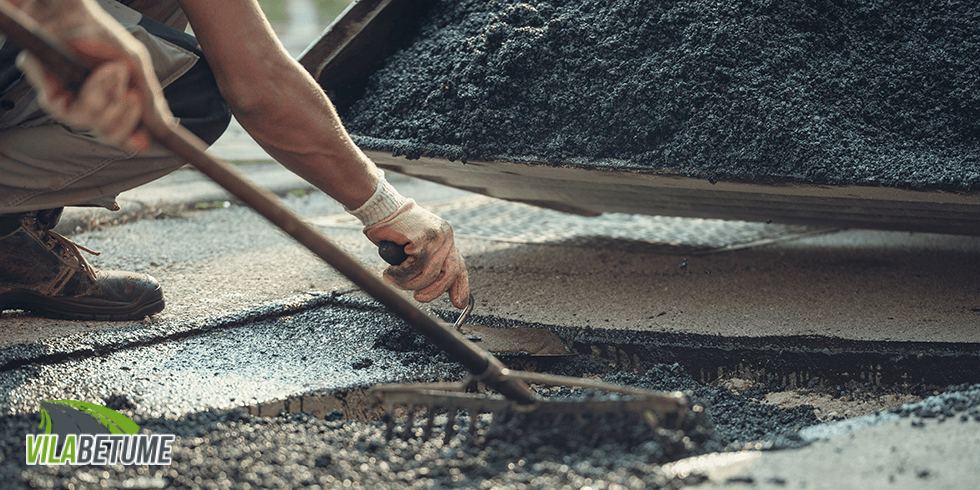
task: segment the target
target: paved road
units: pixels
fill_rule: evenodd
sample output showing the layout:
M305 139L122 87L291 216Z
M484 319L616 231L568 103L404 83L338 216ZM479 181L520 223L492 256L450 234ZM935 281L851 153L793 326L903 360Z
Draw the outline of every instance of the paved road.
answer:
M581 218L519 205L393 175L394 184L455 224L479 303L476 314L494 318L582 329L626 329L735 336L812 335L850 339L968 343L977 342L978 238L969 237L771 227L766 225L627 216ZM144 323L63 322L7 313L2 319L3 395L2 405L7 412L33 413L38 399L56 398L101 399L124 392L149 411L179 413L204 407L253 406L312 390L357 386L422 374L380 362L369 370L354 369L360 360L377 356L371 345L345 339L351 324L330 302L330 291L356 297L346 281L249 210L229 203L227 208L194 212L177 219L151 220L79 234L74 239L104 254L91 260L99 267L148 271L164 282L169 308ZM931 423L923 427L901 424L839 436L801 450L751 455L751 460L711 459L697 463L716 486L736 487L750 477L764 486L781 486L778 482L825 482L825 473L787 472L786 468L825 454L845 454L866 481L883 481L891 470L908 489L923 481L902 472L921 467L953 488L972 478L968 461L957 462L920 448L945 447L974 452L980 448L980 424L958 422L955 430ZM384 266L355 223L336 203L313 191L304 197L288 196L286 202L368 266L380 272ZM221 200L197 175L190 170L173 175L174 184L159 183L134 192L131 197L165 195L170 203ZM282 175L279 191L304 187L264 163L242 166L264 183ZM360 318L355 339L371 339L372 320ZM298 316L306 307L326 308L317 318ZM441 298L432 306L449 315L454 310ZM904 449L897 454L876 450L889 444ZM196 193L180 200L183 190Z
M480 316L589 331L604 329L717 335L731 337L808 336L872 341L974 344L980 340L980 237L784 227L761 224L617 215L583 218L501 201L392 174L394 185L455 224L460 247L469 265ZM225 208L189 213L174 219L148 220L76 234L73 239L104 254L91 260L98 266L149 272L164 283L169 308L144 322L73 322L44 320L17 312L0 316L0 392L0 409L5 413L34 413L38 399L84 397L97 401L117 392L138 398L147 409L162 412L254 404L317 388L369 384L398 373L382 363L367 372L352 368L371 348L346 338L348 324L329 293L357 298L349 283L247 209L231 204ZM980 430L974 420L951 431L932 426L870 429L804 449L752 456L753 466L729 461L704 463L734 470L711 480L716 486L739 487L742 474L781 487L771 468L785 468L827 453L864 455L866 462L840 456L840 464L914 466L903 462L931 456L919 448L956 446L966 454L980 450ZM229 199L192 170L182 170L163 180L125 194L120 200L129 214ZM384 266L353 220L336 203L315 192L285 201L365 264L379 272ZM310 187L279 168L235 127L211 151L225 158L260 162L242 166L253 178L281 193ZM952 489L978 477L968 461L924 463ZM83 231L106 216L91 210L74 210L66 215L63 232ZM289 325L290 319L312 305L326 308L320 317L303 321L317 332L311 337ZM818 485L828 474L799 473L788 480ZM901 456L869 449L891 446L908 449ZM453 309L441 298L431 306L445 314Z

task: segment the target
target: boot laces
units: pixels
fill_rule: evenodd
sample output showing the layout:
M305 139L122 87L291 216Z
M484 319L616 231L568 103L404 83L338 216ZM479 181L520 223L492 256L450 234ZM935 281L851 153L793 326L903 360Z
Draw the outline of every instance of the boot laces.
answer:
M101 254L75 242L61 235L50 230L39 230L50 239L62 246L63 253L66 257L75 259L85 271L89 277L93 282L97 280L96 276L95 269L80 252L83 251L96 256Z

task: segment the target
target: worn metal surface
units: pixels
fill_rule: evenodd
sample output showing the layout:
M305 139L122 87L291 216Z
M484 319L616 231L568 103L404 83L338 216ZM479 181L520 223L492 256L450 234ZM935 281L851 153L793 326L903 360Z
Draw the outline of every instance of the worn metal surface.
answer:
M380 167L438 183L494 197L587 216L611 212L701 218L710 218L829 227L846 227L904 231L918 231L980 236L980 194L973 192L916 191L881 187L772 184L761 182L711 182L643 169L618 166L545 166L514 161L470 162L464 164L443 159L422 157L414 160L368 149L367 153Z
M373 66L374 62L386 53L388 48L387 35L398 21L405 8L412 1L402 0L364 0L352 3L299 57L300 63L325 87L338 86L363 76Z
M465 324L460 327L460 332L469 338L478 346L499 356L567 356L574 355L574 351L550 330L542 328L494 328L481 325L473 325Z
M451 437L457 415L465 414L471 419L470 430L476 431L481 414L491 414L491 424L510 417L528 415L541 422L557 423L596 416L612 416L615 428L639 423L650 429L680 426L689 411L703 413L703 406L692 405L688 397L680 392L662 392L621 386L589 379L516 371L514 375L531 385L561 390L579 388L591 391L591 395L577 394L550 399L542 398L531 404L518 404L497 395L475 392L469 389L472 383L468 380L461 383L423 383L411 385L386 384L373 387L369 391L385 408L387 423L387 437L391 439L397 420L396 410L401 410L405 418L403 437L415 434L417 409L421 408L424 425L423 440L430 437L438 414L446 411L445 436Z
M574 354L573 350L565 344L563 340L547 329L518 327L514 328L495 328L479 325L464 324L475 305L475 300L472 292L466 307L453 324L453 328L478 346L498 356L565 356Z

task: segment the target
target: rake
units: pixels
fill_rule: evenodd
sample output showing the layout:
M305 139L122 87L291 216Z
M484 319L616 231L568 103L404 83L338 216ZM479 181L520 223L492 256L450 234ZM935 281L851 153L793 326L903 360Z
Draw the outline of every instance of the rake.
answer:
M637 420L651 428L677 428L690 422L691 415L701 414L700 407L692 406L687 397L679 392L670 394L630 388L585 379L508 370L497 358L475 344L445 322L425 312L333 244L317 230L286 209L273 194L250 183L232 166L207 154L207 145L183 127L145 124L146 128L156 140L187 161L296 240L402 319L469 371L472 375L460 384L392 384L375 386L371 391L388 415L388 435L393 437L398 406L408 417L402 437L415 435L414 418L420 407L425 407L425 423L421 436L430 437L438 414L447 413L447 426L443 436L452 437L459 412L468 414L474 428L481 414L490 413L492 421L507 418L520 418L524 427L532 427L527 422L541 422L560 425L563 420L599 418L617 420ZM32 53L69 88L79 88L90 71L90 66L76 57L48 35L30 18L4 0L0 0L0 29L11 41ZM591 399L552 399L540 396L531 385L558 387L562 391L576 389L594 392ZM477 389L482 384L496 393L481 392Z

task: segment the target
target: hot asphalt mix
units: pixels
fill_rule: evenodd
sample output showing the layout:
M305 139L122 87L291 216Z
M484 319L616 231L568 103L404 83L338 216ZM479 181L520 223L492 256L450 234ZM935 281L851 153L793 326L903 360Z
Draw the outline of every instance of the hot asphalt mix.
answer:
M90 237L111 253L104 266L168 271L172 283L204 293L177 295L166 313L144 324L96 327L70 322L52 326L20 314L5 313L4 324L26 340L35 326L81 333L48 341L20 340L3 348L0 474L5 488L677 488L692 486L735 488L837 488L850 484L864 488L972 488L980 475L980 385L925 387L879 386L870 382L816 387L847 402L899 392L923 400L852 419L822 415L806 404L778 406L763 401L788 389L777 376L743 384L738 378L705 384L678 363L624 370L599 357L585 355L545 365L549 371L657 390L683 390L706 408L707 419L660 431L598 419L581 432L545 425L530 431L498 424L496 432L470 435L463 417L455 439L386 440L382 423L292 412L260 418L234 407L262 402L264 394L362 389L377 382L459 380L463 371L372 302L341 291L342 282L324 278L312 259L282 248L282 257L310 271L300 279L279 277L223 225L179 218L173 222L209 240L161 245L136 243L163 231L131 224ZM894 4L809 2L789 7L759 1L730 6L682 2L669 8L623 1L601 9L592 1L572 2L463 2L432 17L431 35L467 43L468 50L441 52L449 58L433 65L396 59L380 72L403 96L426 104L400 104L390 95L373 99L416 111L402 119L370 117L371 111L341 99L347 121L360 132L410 143L395 150L412 153L452 144L451 158L475 158L497 153L538 156L553 163L570 156L618 158L707 178L756 177L919 187L972 187L976 178L976 100L967 92L946 90L975 75L975 10L970 3L947 2L920 8ZM25 435L38 432L37 401L49 398L88 399L130 415L146 432L176 434L172 466L26 466ZM637 29L671 33L662 44L603 51L603 57L575 56L587 46L624 45L625 34ZM622 100L633 75L650 72L673 82L644 81L646 106ZM251 248L280 247L284 237L245 225ZM643 131L601 130L577 136L576 129L623 125L621 107ZM199 281L206 270L238 276L241 287ZM247 223L235 206L214 212L222 223ZM521 322L488 314L479 318L487 325L513 326ZM440 53L431 43L400 55L431 57ZM623 78L587 88L596 70ZM186 269L179 264L192 248L208 254ZM477 107L448 107L450 99L490 101ZM346 244L364 240L353 226L348 234L334 230ZM638 141L601 140L606 135L647 134ZM519 82L545 98L525 103ZM750 45L778 48L777 56L748 50ZM564 89L570 85L596 92L573 97ZM924 76L935 81L927 91L913 90ZM879 71L881 56L894 60L888 72ZM425 66L461 67L432 75ZM363 245L350 245L361 256L374 254ZM518 121L541 127L537 132L521 130ZM514 108L489 110L498 99ZM374 80L367 91L381 91L383 82ZM366 122L403 125L374 129ZM230 256L238 268L220 270ZM724 169L706 164L720 161L734 163ZM340 214L334 207L313 215ZM864 107L866 98L885 102Z
M810 0L790 3L763 1L726 2L558 1L429 1L416 4L421 21L405 30L400 50L385 59L363 83L352 83L335 97L350 131L363 137L358 144L411 157L420 155L461 159L525 158L554 166L575 158L642 166L661 171L710 180L736 179L969 190L980 183L978 155L980 100L974 89L980 68L975 52L980 44L980 10L974 2L947 1L927 3Z
M107 484L117 488L564 488L680 488L702 482L754 484L751 476L711 482L708 470L667 463L719 451L742 456L761 450L802 450L815 441L850 436L863 427L903 424L913 432L924 432L926 424L941 423L976 436L980 421L980 385L954 387L940 395L870 416L829 424L819 424L811 407L780 408L758 401L782 386L761 384L740 392L696 382L677 365L660 365L642 374L610 372L609 366L584 356L555 365L553 371L568 375L603 376L607 382L658 390L686 390L694 401L706 405L710 420L688 423L679 430L652 430L645 426L595 419L575 428L542 424L531 429L499 424L477 437L467 431L467 419L459 418L459 435L445 442L437 428L434 437L386 440L383 423L345 420L340 411L318 418L305 413L256 418L241 410L209 410L159 414L161 408L180 409L182 402L154 407L141 406L128 395L104 395L106 405L132 417L146 433L177 434L171 466L24 466L24 435L38 431L38 414L5 415L0 421L0 473L11 488L86 488ZM358 350L369 362L335 368L336 387L359 383L341 373L386 372L388 377L408 372L416 379L457 379L462 373L402 324L371 307L357 304L337 305L292 315L286 327L279 318L248 325L251 336L266 330L285 340L309 336L309 325L340 321L368 344ZM896 475L915 483L963 484L937 461L877 461L879 485L895 482ZM779 474L759 483L779 487L798 476L793 467L783 467ZM117 358L147 355L138 349L131 353L121 352L101 361L112 366ZM276 371L288 379L290 361L275 359ZM218 358L233 349L207 342ZM136 371L153 370L164 361L150 359ZM192 393L194 386L182 389L179 381L171 381L173 393ZM240 362L233 368L247 375L249 362ZM305 352L286 350L282 354L298 356ZM194 348L182 340L175 347ZM274 342L266 339L260 343L275 348ZM360 384L376 377L362 375ZM71 378L64 383L85 383Z

